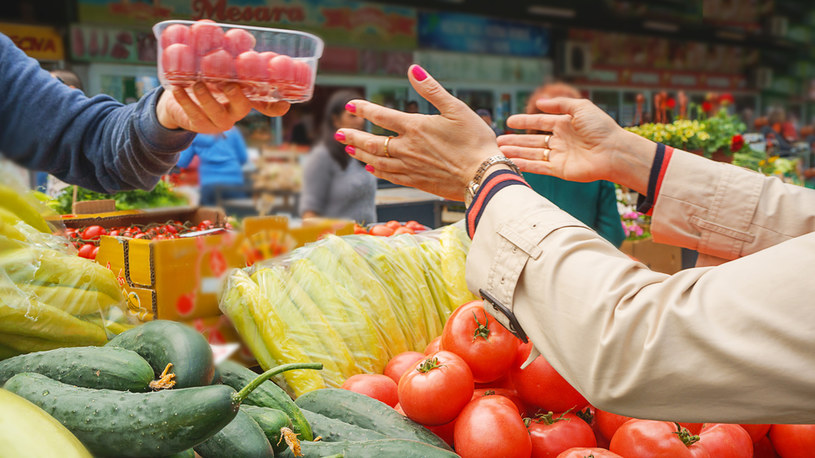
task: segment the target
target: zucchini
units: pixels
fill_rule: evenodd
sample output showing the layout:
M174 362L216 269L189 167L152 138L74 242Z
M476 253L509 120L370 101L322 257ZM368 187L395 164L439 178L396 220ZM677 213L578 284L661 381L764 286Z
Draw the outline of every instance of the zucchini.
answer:
M454 458L460 456L451 451L436 447L422 442L402 439L383 439L370 441L314 442L300 442L302 457L310 458L324 457L334 455L350 458L377 458L388 457L411 458ZM280 454L280 456L286 458L294 456L289 450Z
M162 456L181 452L205 441L231 422L236 415L242 401L268 378L286 370L305 369L321 369L321 364L289 364L276 367L260 375L237 392L229 386L219 385L186 388L144 393L132 393L112 390L81 388L50 379L44 375L33 373L17 374L7 381L4 387L36 404L64 425L95 455L125 457Z
M304 409L301 410L311 425L315 437L322 437L321 441L329 442L352 441L360 441L386 439L385 435L376 431L360 427L343 421L338 419L327 417L321 414Z
M287 393L275 383L269 381L263 383L246 398L245 403L251 405L274 408L281 410L289 416L295 433L297 433L300 440L311 441L313 437L311 427L299 408ZM218 365L223 383L237 389L245 385L258 375L255 372L235 362L227 360Z
M0 388L0 455L7 457L46 458L56 457L67 458L91 458L91 454L71 432L41 408L20 396Z
M214 376L214 366L212 350L205 338L201 334L191 327L180 323L166 320L154 320L146 323L124 332L110 340L105 346L129 349L141 355L151 366L156 376L160 375L165 369L168 363L173 363L171 371L175 374L175 388L183 388L209 385Z
M233 457L250 458L274 458L274 452L264 432L251 416L240 409L232 421L210 438L193 448L203 458L229 458Z
M413 440L426 443L450 451L449 445L436 435L423 426L400 414L388 405L367 396L349 390L332 388L327 388L312 391L301 396L295 402L300 408L364 428L378 432L390 438Z
M279 453L287 448L287 444L282 437L282 428L287 428L291 429L292 426L291 421L286 413L280 410L272 408L255 406L244 404L239 409L254 419L263 431L267 439L275 453Z
M153 379L153 369L140 355L130 350L112 347L94 347L74 347L24 354L0 361L0 386L15 374L26 372L34 372L62 382L87 388L95 388L137 392L149 390L149 384Z

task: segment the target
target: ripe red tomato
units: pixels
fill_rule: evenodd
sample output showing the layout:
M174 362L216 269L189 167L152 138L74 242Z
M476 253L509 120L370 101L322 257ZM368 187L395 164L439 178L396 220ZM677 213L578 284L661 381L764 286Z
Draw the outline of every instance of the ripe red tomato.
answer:
M363 394L393 407L398 403L397 385L391 378L381 374L358 374L350 377L344 382L341 388Z
M448 444L452 447L454 447L454 434L456 419L448 423L441 425L434 426L432 425L425 425L425 427L438 436Z
M680 458L687 457L711 457L707 450L697 443L686 444L680 434L676 434L678 430L675 423L661 421L632 419L621 426L611 439L610 450L627 458L649 458L659 456ZM688 438L691 434L689 432L682 437Z
M754 451L753 458L780 458L776 452L770 440L769 436L764 436L758 441L754 443Z
M160 42L162 49L167 49L170 45L178 43L188 45L191 43L190 37L191 37L190 29L186 26L182 24L172 24L163 30L160 37Z
M237 75L240 78L245 80L262 81L269 79L268 65L261 56L260 54L255 51L247 51L240 54L237 58L235 63Z
M412 229L416 232L420 232L426 230L426 228L421 224L414 220L412 220L405 223L405 227L411 228Z
M90 254L90 258L88 259L94 260L96 259L99 248L98 246L94 246Z
M473 373L473 377L476 382L485 383L496 380L508 372L513 364L518 347L521 341L504 328L499 322L486 313L483 307L483 301L477 300L460 305L450 316L443 329L441 343L441 348L459 355L466 361Z
M519 346L515 362L511 371L513 383L518 393L526 404L531 408L539 408L545 411L557 411L564 412L570 409L579 410L588 404L585 398L566 381L542 356L538 356L529 366L521 371L520 367L527 358L531 350L531 346Z
M762 439L762 438L766 436L771 426L770 424L740 424L748 433L751 437L752 441L755 443Z
M224 41L224 33L222 28L210 20L205 19L198 21L189 28L191 32L195 48L195 52L199 55L205 55L214 50L222 48Z
M486 396L473 400L464 408L456 421L454 432L454 441L456 445L456 452L463 458L512 458L516 457L527 458L531 456L532 448L530 436L525 425L512 401L502 396Z
M370 228L370 234L376 236L382 236L387 237L393 235L394 230L389 227L385 225L376 225Z
M234 56L237 56L242 53L253 49L256 43L256 39L249 31L239 28L233 28L224 33L224 47L228 52Z
M752 458L753 454L753 443L748 432L737 424L729 424L705 423L699 435L700 439L698 443L707 450L711 457L724 458Z
M223 78L227 79L233 77L235 73L232 56L227 51L220 49L205 55L201 60L201 71L204 76L215 78Z
M106 235L107 231L102 226L96 225L88 226L88 227L82 231L81 238L85 240L94 240L98 239L102 235Z
M562 452L574 447L596 447L596 441L594 432L590 426L576 415L571 413L556 414L550 412L546 414L537 416L529 420L528 429L532 445L532 458L554 458Z
M588 457L601 458L623 458L623 457L609 450L597 447L586 448L584 447L576 447L567 450L559 454L556 458L584 458Z
M413 368L415 364L426 356L425 354L412 351L407 351L396 355L388 362L384 369L384 375L390 377L394 382L398 384L400 378L408 369Z
M305 88L310 86L312 81L312 70L310 65L305 61L294 61L295 71L295 82L296 84Z
M77 254L80 257L88 259L92 259L91 257L93 253L94 248L96 248L94 244L90 243L85 243L79 249Z
M163 72L169 76L190 76L194 75L196 71L195 64L195 60L192 48L187 45L179 43L175 43L167 47L162 53L161 59Z
M269 62L269 72L273 80L285 82L293 82L295 73L294 68L294 61L288 55L276 55Z
M424 355L429 355L437 352L441 350L441 336L434 338L426 347L424 351Z
M393 235L408 234L415 234L415 231L409 228L402 226L404 227L400 227L393 232Z
M395 220L391 220L387 222L384 225L394 230L394 231L399 228L402 227L401 223Z
M418 362L414 367L403 374L398 385L398 394L399 402L408 417L419 423L426 425L440 425L452 421L461 411L464 406L471 400L474 389L472 374L465 361L453 353L445 351L440 351L429 356Z
M505 388L496 387L492 388L475 388L472 399L486 396L497 395L503 396L511 400L516 406L518 408L519 414L524 415L526 411L526 407L525 405L515 390Z
M354 234L368 234L368 231L363 227L356 223L354 223Z
M791 425L775 424L770 427L769 436L770 440L776 451L782 458L798 458L811 457L815 448L815 425Z

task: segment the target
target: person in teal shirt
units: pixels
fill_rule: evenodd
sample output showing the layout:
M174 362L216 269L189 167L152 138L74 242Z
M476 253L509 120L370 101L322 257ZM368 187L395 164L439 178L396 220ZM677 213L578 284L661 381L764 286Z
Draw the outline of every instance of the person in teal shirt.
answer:
M615 186L609 181L598 181L585 183L568 181L552 176L524 173L524 178L532 189L552 202L560 208L595 230L604 238L619 248L625 238L625 235L617 205ZM563 83L548 83L536 89L530 97L526 107L526 114L535 114L540 113L534 102L541 98L564 97L581 98L580 93L573 87Z

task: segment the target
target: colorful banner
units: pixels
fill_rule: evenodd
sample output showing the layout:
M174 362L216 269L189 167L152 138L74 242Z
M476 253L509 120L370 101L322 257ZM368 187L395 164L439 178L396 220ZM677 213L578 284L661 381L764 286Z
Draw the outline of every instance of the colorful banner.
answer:
M155 65L157 57L157 44L156 39L151 31L129 31L107 27L83 25L72 25L70 29L71 55L73 60L82 61L145 64Z
M45 26L34 26L4 23L0 23L0 31L7 36L21 49L29 56L35 59L42 60L64 60L65 56L63 42L61 37L54 28Z
M694 90L713 90L720 91L724 90L733 91L749 90L747 79L744 75L684 72L661 70L624 69L613 67L601 67L593 66L591 73L587 76L575 81L576 84L597 86L601 85L622 86L641 88L664 88Z
M79 19L83 23L110 24L134 28L150 28L154 24L163 20L176 19L193 20L210 19L216 22L278 28L295 29L316 34L329 44L346 45L357 45L382 49L416 49L416 10L412 8L339 0L159 0L149 2L136 2L128 0L78 0Z
M495 19L489 17L443 12L419 12L418 42L422 48L488 54L540 57L548 56L550 51L550 37L548 29L541 26Z

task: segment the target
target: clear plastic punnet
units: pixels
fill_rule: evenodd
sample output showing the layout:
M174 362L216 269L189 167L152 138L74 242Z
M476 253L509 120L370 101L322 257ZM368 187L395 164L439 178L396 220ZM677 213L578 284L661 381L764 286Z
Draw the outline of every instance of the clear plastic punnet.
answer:
M158 74L161 85L170 90L174 87L184 87L191 93L193 83L204 81L217 96L221 85L228 82L239 83L249 100L262 101L286 101L294 103L307 101L312 97L318 60L322 54L324 43L319 37L301 31L222 24L207 20L192 21L170 20L155 24L153 29L158 45Z

